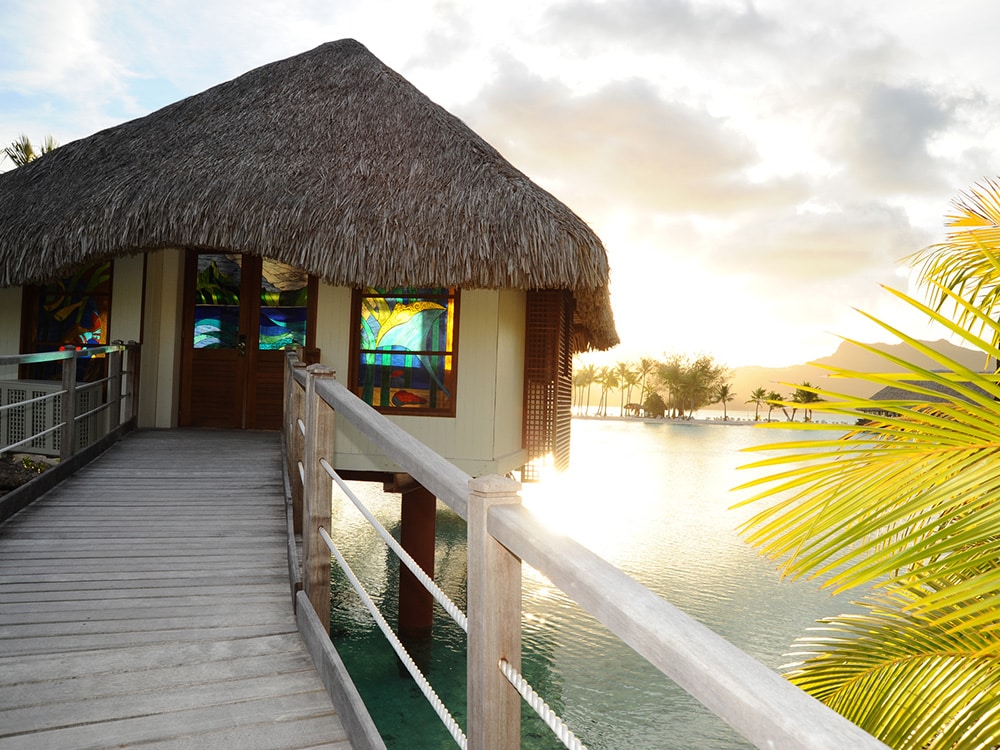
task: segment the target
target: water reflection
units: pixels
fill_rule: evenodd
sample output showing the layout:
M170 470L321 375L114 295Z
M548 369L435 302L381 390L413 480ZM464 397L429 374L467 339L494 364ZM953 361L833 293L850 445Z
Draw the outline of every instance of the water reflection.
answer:
M570 535L770 667L780 667L791 642L819 617L845 612L849 605L806 582L781 581L776 569L744 544L734 530L754 509L730 509L739 498L729 489L748 478L735 470L753 458L740 450L751 445L798 437L802 434L737 426L576 420L573 425L573 464L569 473L523 489L526 506L557 530ZM624 645L535 571L524 569L524 673L590 748L748 748L736 734ZM399 678L392 656L335 575L335 641L391 748L443 748L455 746L408 682ZM398 566L352 508L336 510L338 533L378 593L390 622L394 619ZM435 642L429 673L436 690L464 724L464 636L443 616L435 623ZM444 590L465 608L465 524L439 503L436 577ZM390 529L398 522L399 497L382 497L378 485L365 494L377 514ZM525 718L525 748L561 747L534 718Z

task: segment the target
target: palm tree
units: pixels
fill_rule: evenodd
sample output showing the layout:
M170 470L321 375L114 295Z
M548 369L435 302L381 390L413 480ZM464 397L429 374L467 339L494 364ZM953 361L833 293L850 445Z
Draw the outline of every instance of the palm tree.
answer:
M735 398L735 392L732 391L732 385L727 383L719 383L715 389L715 402L721 402L723 406L724 416L724 421L728 420L726 404Z
M684 371L683 358L673 354L666 362L658 362L653 372L654 376L659 387L664 391L666 396L664 400L667 417L674 418L678 413L677 407L682 376Z
M781 394L775 391L769 391L766 398L766 402L768 406L768 412L767 421L772 422L771 415L773 410L781 404L783 400L783 398Z
M614 368L607 366L603 366L597 372L595 382L601 386L601 393L598 406L597 416L607 416L607 403L609 391L618 387L618 377Z
M639 360L637 371L641 379L640 394L638 401L641 405L645 403L647 392L647 380L649 375L653 373L658 363L655 359L644 357Z
M745 403L755 403L755 422L759 420L759 411L762 405L766 403L767 399L767 391L762 387L757 387L752 393L750 398Z
M623 388L627 389L627 396L625 400L627 404L632 404L637 403L632 401L632 393L634 388L639 385L640 379L640 374L638 370L634 369L630 369L625 374L621 384ZM639 403L641 409L641 400Z
M746 522L742 532L792 576L825 576L824 586L838 590L879 588L861 598L864 613L829 618L795 645L798 662L788 678L894 748L930 749L996 747L1000 736L1000 532L1000 386L995 372L974 372L907 335L870 318L936 364L932 369L892 358L907 371L883 376L828 368L832 374L861 378L876 386L894 386L912 394L886 403L813 390L827 399L824 410L861 420L844 438L829 436L783 444L777 457L753 464L774 473L744 484L759 491L746 502L775 501ZM926 305L899 292L891 292L991 359L1000 357L1000 189L989 182L959 202L945 242L912 256L931 301ZM890 359L873 347L857 344L871 353ZM820 426L804 423L798 429L815 430Z
M577 371L574 375L574 383L580 390L580 397L578 402L583 408L583 414L585 415L589 412L590 394L591 385L596 382L597 372L596 366L592 364L588 364ZM583 395L586 394L585 406L584 407Z
M807 380L798 387L791 398L794 402L802 405L804 416L804 421L808 422L812 422L812 409L811 405L824 400L817 392L815 388Z
M624 361L620 361L613 367L618 385L621 389L620 394L620 415L624 415L624 408L626 401L626 395L625 388L628 384L627 381L631 378L633 371L631 363ZM629 391L628 395L630 398L631 394Z
M32 144L27 136L22 134L18 139L12 142L10 146L4 148L4 154L14 163L15 167L20 167L57 148L57 145L51 135L46 136L41 147L40 151L36 151Z

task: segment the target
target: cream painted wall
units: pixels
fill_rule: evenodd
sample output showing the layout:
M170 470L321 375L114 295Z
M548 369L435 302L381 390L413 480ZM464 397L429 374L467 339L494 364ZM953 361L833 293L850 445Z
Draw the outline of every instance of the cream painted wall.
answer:
M142 340L142 310L145 256L141 254L115 260L113 268L112 307L108 341L120 340L125 342Z
M163 428L176 427L178 422L180 357L180 339L182 318L183 276L184 252L178 248L148 253L146 260L146 287L143 329L141 343L139 426L145 428Z
M496 421L494 427L495 452L500 465L498 473L502 474L521 467L525 462L525 453L522 447L522 426L523 420L526 305L526 293L521 290L505 290L500 292L499 319L500 323L497 341L496 391L497 395Z
M389 416L391 420L470 474L504 473L523 464L520 430L522 405L524 316L524 293L490 290L463 290L460 302L456 418ZM349 386L350 290L321 287L317 344L321 349L321 362L336 371L339 379ZM350 425L341 420L337 425L335 465L340 469L393 471L397 468Z
M20 354L20 339L22 292L21 287L12 287L8 288L0 288L0 354ZM0 379L17 379L17 365L10 366L0 366Z

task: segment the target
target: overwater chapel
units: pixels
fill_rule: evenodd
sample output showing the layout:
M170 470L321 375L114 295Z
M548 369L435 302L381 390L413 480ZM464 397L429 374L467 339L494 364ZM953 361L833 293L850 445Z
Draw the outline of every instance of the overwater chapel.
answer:
M148 115L71 143L0 177L0 353L23 353L122 340L141 344L139 426L276 429L281 425L283 350L302 347L309 359L329 366L351 390L469 474L506 473L549 455L561 466L568 460L572 353L612 347L618 341L609 300L607 255L599 238L577 215L507 162L495 149L353 40L341 40L257 69ZM336 468L351 471L392 471L385 458L348 425L338 422ZM0 372L0 401L26 380L44 386L53 373L24 367ZM99 377L101 360L82 364L78 378Z

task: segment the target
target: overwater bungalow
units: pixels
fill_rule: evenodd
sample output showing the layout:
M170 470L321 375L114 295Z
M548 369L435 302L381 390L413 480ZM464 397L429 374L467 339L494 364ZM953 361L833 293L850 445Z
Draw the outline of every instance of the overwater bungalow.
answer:
M47 351L63 346L133 341L141 344L138 426L277 429L281 421L283 349L302 347L309 360L326 365L361 398L473 476L517 470L546 455L562 466L568 461L572 353L612 347L618 341L609 300L607 255L601 241L579 216L516 169L484 140L353 40L341 40L260 68L142 117L73 142L0 176L0 353ZM336 466L348 473L392 472L395 467L347 424L337 423ZM44 391L49 372L23 366L0 372L0 400L23 400L26 381Z
M109 435L71 458L83 463L131 428L204 427L226 430L145 430L104 455L25 514L27 494L0 505L5 595L12 598L0 692L11 707L6 736L19 747L136 745L162 742L234 747L267 745L368 748L386 747L330 643L332 535L331 480L378 479L402 493L399 543L383 529L401 563L397 639L424 636L436 600L466 633L466 734L443 705L434 708L461 747L519 749L522 696L562 739L574 737L520 675L521 570L526 563L758 747L883 748L856 727L576 542L550 529L520 504L516 482L501 476L549 455L557 466L568 460L573 351L611 348L618 340L609 301L607 257L602 243L578 216L504 160L494 148L350 39L261 68L138 119L73 142L0 176L0 355L0 380L0 424L2 447L42 440L36 421L58 423L61 451L71 452L92 405L73 406L79 393L115 396L92 410L114 426ZM467 522L466 614L444 597L432 600L435 496ZM57 354L59 374L30 353L91 346L91 357ZM272 570L285 548L289 591ZM425 680L402 647L396 652L415 679ZM279 447L280 426L287 462L267 458ZM201 458L223 469L192 473ZM34 481L65 474L69 460ZM280 655L282 670L255 656Z

